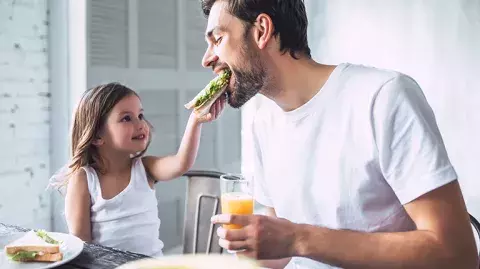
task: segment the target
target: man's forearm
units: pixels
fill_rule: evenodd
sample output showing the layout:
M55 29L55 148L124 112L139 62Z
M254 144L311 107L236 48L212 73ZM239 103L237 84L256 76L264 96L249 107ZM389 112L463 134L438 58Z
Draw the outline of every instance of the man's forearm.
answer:
M461 256L462 250L446 248L430 231L416 231L396 233L366 233L344 230L334 230L308 225L297 225L297 239L295 243L295 256L305 257L325 263L344 268L407 268L411 269L420 268L450 268L467 269L472 268L472 260Z

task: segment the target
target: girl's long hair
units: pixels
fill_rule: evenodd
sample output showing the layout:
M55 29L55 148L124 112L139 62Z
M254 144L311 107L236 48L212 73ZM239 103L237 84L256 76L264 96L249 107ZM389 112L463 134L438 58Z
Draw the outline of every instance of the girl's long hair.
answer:
M137 93L129 88L118 83L109 83L94 87L85 91L78 104L74 114L71 132L71 148L70 153L71 157L66 174L61 181L56 184L57 187L64 187L68 184L68 180L71 176L76 174L82 167L89 166L103 173L105 168L97 148L93 143L103 128L109 114L113 108L119 101L128 96L134 95L138 97ZM144 150L136 154L133 158L143 156L151 142L151 136L149 136L147 146ZM152 128L151 124L147 120L147 125Z

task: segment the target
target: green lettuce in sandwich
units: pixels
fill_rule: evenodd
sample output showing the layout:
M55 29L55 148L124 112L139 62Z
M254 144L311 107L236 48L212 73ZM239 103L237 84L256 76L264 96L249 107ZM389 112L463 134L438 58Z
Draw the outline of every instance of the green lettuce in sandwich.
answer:
M197 94L189 103L185 104L186 109L193 109L196 114L200 116L204 116L208 114L211 107L215 102L225 91L226 87L227 87L231 77L231 70L226 69L219 75L209 82L204 89Z
M47 243L52 244L56 244L58 245L62 243L61 241L58 241L50 237L45 230L37 230L36 233L37 236L41 238Z

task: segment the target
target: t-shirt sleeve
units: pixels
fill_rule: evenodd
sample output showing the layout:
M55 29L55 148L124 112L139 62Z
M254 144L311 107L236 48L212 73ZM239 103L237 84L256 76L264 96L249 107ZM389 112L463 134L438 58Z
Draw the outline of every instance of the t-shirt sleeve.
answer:
M252 128L252 136L254 148L253 153L253 183L254 189L253 191L255 200L264 206L273 207L273 204L270 197L268 193L267 185L265 181L264 174L264 168L263 164L261 146L260 148L258 133L257 135L258 130L255 130L255 123Z
M372 116L375 140L378 149L380 169L402 204L408 203L426 193L457 179L457 175L449 160L443 141L436 122L434 114L418 84L412 79L405 75L400 75L385 83L378 92L372 107Z

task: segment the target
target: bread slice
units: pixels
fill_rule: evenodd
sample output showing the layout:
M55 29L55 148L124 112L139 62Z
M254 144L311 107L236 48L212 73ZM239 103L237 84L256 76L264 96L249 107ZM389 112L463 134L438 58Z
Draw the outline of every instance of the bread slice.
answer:
M63 260L63 253L45 253L39 252L39 253L34 256L36 257L30 258L20 259L17 261L24 262L54 262Z
M13 256L17 255L16 259L25 262L30 261L51 262L58 261L63 259L63 255L60 251L60 245L56 244L51 244L46 242L41 238L33 231L29 231L22 237L12 242L5 246L5 253L9 256ZM32 255L26 255L25 257L21 257L18 253L28 252Z
M57 253L53 253L55 254L47 253L46 253L42 255L37 255L33 260L33 261L42 262L52 262L59 261L63 260L63 253L59 253L61 252Z
M58 245L47 246L35 245L11 245L9 246L5 246L5 252L10 255L12 255L20 251L28 251L43 252L47 254L53 254L61 252Z

